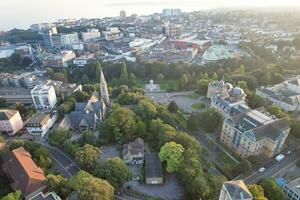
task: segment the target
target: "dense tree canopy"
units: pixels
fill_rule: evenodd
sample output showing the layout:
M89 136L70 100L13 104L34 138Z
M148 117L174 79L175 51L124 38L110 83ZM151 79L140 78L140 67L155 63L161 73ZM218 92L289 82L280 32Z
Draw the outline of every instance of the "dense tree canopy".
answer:
M59 148L63 149L65 142L71 137L71 133L67 130L63 129L54 129L56 130L52 130L49 134L49 136L48 140L49 144Z
M118 157L114 157L99 163L96 168L94 173L96 177L98 177L106 180L112 185L116 188L120 187L126 181L130 180L131 176L131 172L130 172L128 167L127 166L123 161L123 160Z
M184 149L181 144L178 144L174 142L168 142L170 143L166 143L163 147L161 147L159 155L161 161L166 161L167 165L166 168L168 172L173 172L177 171L180 165L183 160L183 155Z
M88 144L85 144L80 150L75 153L75 161L83 168L90 172L92 172L95 168L100 155L100 150L92 145Z
M250 184L252 185L248 185L247 187L252 195L253 196L253 200L268 200L264 195L264 191L262 187L260 185L254 184Z

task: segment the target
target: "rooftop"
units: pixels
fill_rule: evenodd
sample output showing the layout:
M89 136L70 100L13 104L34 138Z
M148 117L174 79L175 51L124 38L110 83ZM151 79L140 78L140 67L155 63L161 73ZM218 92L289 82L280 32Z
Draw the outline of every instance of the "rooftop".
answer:
M252 198L252 196L250 192L245 184L242 180L238 180L234 181L226 181L224 184L228 192L232 199L237 200L253 199Z
M163 177L162 165L160 160L158 156L158 154L154 153L150 153L145 155L145 173L146 177Z
M18 111L16 110L0 110L0 120L8 120L12 118L17 112L18 114Z

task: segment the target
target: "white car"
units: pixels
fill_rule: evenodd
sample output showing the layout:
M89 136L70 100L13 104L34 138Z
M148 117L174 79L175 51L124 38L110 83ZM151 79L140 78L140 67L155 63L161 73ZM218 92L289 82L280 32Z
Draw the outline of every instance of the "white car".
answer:
M284 159L284 155L280 154L279 155L275 157L275 160L278 162L282 161Z
M265 171L265 169L266 168L262 167L258 169L258 172L261 173Z

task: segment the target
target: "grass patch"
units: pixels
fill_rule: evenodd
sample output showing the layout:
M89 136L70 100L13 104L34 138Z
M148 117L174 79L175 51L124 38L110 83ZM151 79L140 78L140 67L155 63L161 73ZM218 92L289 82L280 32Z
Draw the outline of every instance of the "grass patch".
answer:
M228 165L233 168L234 167L237 165L234 160L231 159L226 153L222 151L218 156L221 161L226 165Z
M180 87L179 86L179 81L177 80L164 80L157 83L160 85L160 89L163 90L170 92L173 91L178 91Z
M198 99L201 95L194 93L190 94L187 96L192 99Z
M240 162L243 160L239 155L230 149L225 145L218 140L217 139L216 143L221 146L233 157Z
M205 108L205 105L202 103L194 103L196 104L192 104L192 108L197 109L201 109Z

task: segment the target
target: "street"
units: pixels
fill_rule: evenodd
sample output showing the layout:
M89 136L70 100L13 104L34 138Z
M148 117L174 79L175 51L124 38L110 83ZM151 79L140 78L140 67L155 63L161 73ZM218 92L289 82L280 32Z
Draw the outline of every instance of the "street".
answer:
M246 184L251 184L259 182L261 179L269 177L273 177L277 174L287 169L294 164L300 159L299 156L299 149L298 152L294 152L294 153L288 156L283 160L279 162L276 162L275 160L274 164L268 167L267 166L265 172L259 173L256 171L254 172L249 176L243 179Z

